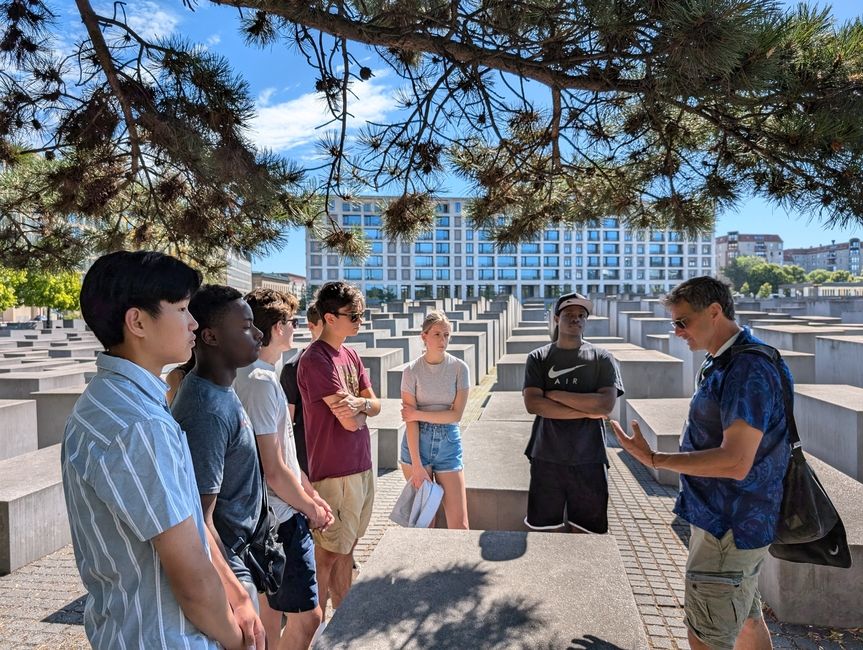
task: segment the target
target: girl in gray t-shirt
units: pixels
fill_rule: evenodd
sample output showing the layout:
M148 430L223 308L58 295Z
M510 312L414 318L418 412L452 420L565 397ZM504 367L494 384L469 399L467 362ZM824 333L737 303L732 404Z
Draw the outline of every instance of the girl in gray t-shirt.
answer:
M423 321L421 337L426 349L422 356L408 364L403 373L401 386L402 406L402 417L406 424L406 432L402 443L400 459L405 477L419 488L425 480L435 480L444 490L443 502L448 529L468 529L468 522L461 439L459 425L468 397L470 382L468 364L446 352L452 328L444 312L432 311Z

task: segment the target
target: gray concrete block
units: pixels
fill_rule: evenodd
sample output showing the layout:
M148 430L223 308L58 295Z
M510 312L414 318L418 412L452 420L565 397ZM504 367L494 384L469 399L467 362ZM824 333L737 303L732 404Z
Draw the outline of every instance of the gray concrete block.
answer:
M32 400L0 400L0 461L34 451L38 448L37 425L37 409L36 402Z
M680 359L682 363L681 375L684 395L693 395L695 388L695 380L698 372L705 357L705 353L703 350L697 351L690 349L686 341L672 334L669 339L669 347L668 354L673 357Z
M490 393L488 398L483 407L479 420L484 421L527 422L532 423L536 417L527 412L521 391L498 391Z
M633 339L630 329L631 321L636 318L652 318L654 313L645 311L620 311L617 317L617 329L615 335L624 338L626 341L638 344L638 341Z
M381 341L381 346L389 348L397 348L402 350L404 363L417 358L423 354L423 346L422 341L419 336L398 336L396 337L389 337Z
M863 388L863 335L848 335L830 336L816 336L815 341L815 382L830 384L847 384Z
M389 399L401 399L401 384L403 371L407 364L406 362L397 366L390 368L386 371L387 395Z
M501 357L497 363L497 381L491 390L496 391L520 391L523 387L527 354L507 354Z
M60 445L56 445L0 461L0 574L7 574L70 543L71 539L61 479Z
M764 599L781 621L838 628L855 628L863 626L863 525L860 505L863 501L863 485L808 454L809 461L832 500L843 521L852 558L852 567L848 569L785 562L768 555L759 575L759 589Z
M33 392L85 385L85 371L80 364L67 369L30 372L23 371L0 374L0 399L28 399Z
M669 340L672 335L666 334L649 334L644 337L644 348L657 350L665 354L669 354Z
M397 469L399 465L399 453L406 427L401 417L401 399L387 398L389 399L381 399L381 412L369 420L369 424L377 429L378 433L377 448L377 457L378 467L382 469Z
M790 324L788 325L756 326L752 328L753 335L770 345L779 349L791 350L805 353L816 354L816 336L841 335L845 331L840 328L811 326L807 325Z
M467 425L462 435L469 520L472 529L491 530L528 530L523 521L527 511L527 496L529 485L529 462L524 452L530 436L531 424L526 421L507 422L492 420L483 420Z
M487 335L483 332L471 331L453 333L450 338L450 344L468 345L472 346L473 360L471 365L473 365L472 381L477 384L488 372L490 366L488 364L488 353L487 349L488 341Z
M666 453L673 453L679 451L679 440L688 417L690 398L659 398L657 399L630 399L626 401L626 416L625 427L628 433L631 433L631 421L636 420L642 433L652 449ZM646 468L659 483L666 485L678 485L679 474L673 470Z
M477 385L482 377L476 368L477 358L478 354L474 345L455 343L450 343L447 348L447 352L456 358L464 361L468 368L471 385Z
M619 366L626 394L618 399L611 416L615 419L619 419L621 414L625 414L624 406L625 400L639 398L677 398L686 396L683 385L683 362L679 359L654 350L621 350L609 349Z
M496 648L557 648L580 647L641 649L649 646L615 540L610 536L434 530L391 528L385 533L359 577L315 646L322 649L360 648L364 650L450 648L485 650Z
M794 413L803 447L806 451L859 481L863 481L863 388L845 385L795 384Z
M625 311L640 311L640 300L609 300L608 303L609 334L613 336L621 336L626 337L618 331L618 313Z
M816 383L816 355L786 350L779 350L782 357L791 372L796 383Z
M595 315L590 315L587 322L584 332L584 336L588 338L596 336L597 337L611 336L609 318Z
M530 335L526 336L511 336L506 342L506 354L525 354L549 344L550 341L547 335Z
M485 361L486 373L495 365L501 353L496 346L494 332L494 324L490 321L482 321L474 320L472 321L462 321L459 325L459 334L471 332L477 332L485 334L486 363Z
M629 342L643 347L647 347L647 342L646 337L649 335L669 335L672 329L669 319L665 318L649 317L651 318L634 318L629 320Z
M85 387L84 385L72 387L38 391L31 394L37 405L38 437L38 448L43 448L58 444L62 441L66 422Z
M378 397L389 397L388 390L388 384L386 379L388 370L404 363L403 354L401 349L384 348L376 348L359 351L359 355L365 368L367 369L373 390Z

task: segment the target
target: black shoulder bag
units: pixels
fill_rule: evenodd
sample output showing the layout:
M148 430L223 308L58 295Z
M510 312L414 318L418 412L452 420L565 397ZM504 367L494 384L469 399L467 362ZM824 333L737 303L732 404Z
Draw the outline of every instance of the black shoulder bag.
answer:
M846 568L851 567L851 557L844 526L838 513L814 471L805 459L793 411L792 390L782 367L780 352L769 346L758 343L731 347L729 363L741 353L753 353L762 355L770 360L778 372L782 383L787 428L791 447L791 456L783 483L783 494L774 542L769 547L770 554L779 559L794 562Z
M279 523L273 511L268 505L267 486L256 438L255 439L262 485L262 506L258 521L249 541L237 535L229 547L243 562L250 572L253 581L258 592L273 595L278 592L282 581L286 560L283 548L279 542L277 532Z

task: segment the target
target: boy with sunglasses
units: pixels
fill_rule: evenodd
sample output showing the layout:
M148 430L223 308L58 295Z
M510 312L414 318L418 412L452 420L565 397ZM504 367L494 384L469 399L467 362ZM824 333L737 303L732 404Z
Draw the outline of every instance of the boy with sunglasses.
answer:
M374 494L370 441L366 418L380 413L380 402L374 394L366 371L357 353L343 345L346 339L359 331L365 302L359 290L343 282L328 282L319 289L315 305L325 324L321 336L308 347L299 362L298 381L304 412L309 475L315 487L332 508L336 519L327 531L315 531L316 555L321 602L325 612L328 594L332 599L334 609L338 607L352 584L353 548L365 532L371 516Z

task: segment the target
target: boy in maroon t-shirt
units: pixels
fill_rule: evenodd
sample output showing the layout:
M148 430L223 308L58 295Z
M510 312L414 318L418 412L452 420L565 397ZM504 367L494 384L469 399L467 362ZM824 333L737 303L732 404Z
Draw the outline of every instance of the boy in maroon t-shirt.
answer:
M353 548L365 532L371 516L374 494L370 441L366 418L380 413L380 402L373 392L366 370L354 349L342 347L346 338L356 334L361 324L364 307L363 297L358 289L343 282L328 282L319 290L315 304L324 324L322 335L308 347L300 359L297 375L304 415L309 477L321 497L331 506L336 521L325 531L314 531L319 597L325 613L328 594L332 599L333 608L338 607L352 584Z

